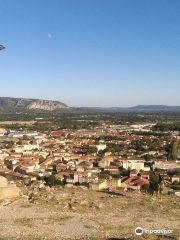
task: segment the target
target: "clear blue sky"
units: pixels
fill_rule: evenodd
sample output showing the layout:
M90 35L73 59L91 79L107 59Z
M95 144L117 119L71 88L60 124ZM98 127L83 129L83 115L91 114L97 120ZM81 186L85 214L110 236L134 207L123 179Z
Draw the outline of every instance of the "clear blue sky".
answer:
M174 0L57 0L0 0L0 44L4 45L7 49L0 51L0 96L34 98L38 98L61 101L70 106L96 106L109 107L134 106L140 104L157 104L180 105L180 0Z

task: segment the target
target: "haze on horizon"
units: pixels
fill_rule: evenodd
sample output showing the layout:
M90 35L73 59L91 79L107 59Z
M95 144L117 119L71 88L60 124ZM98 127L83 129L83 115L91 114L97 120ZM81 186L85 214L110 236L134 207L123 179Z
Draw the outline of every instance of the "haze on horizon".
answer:
M60 0L38 0L33 2L28 0L2 0L0 6L0 19L1 23L0 44L5 45L5 50L0 51L0 97L7 97L34 98L60 101L70 106L103 107L131 107L137 105L163 105L176 106L180 105L180 97L179 93L180 85L180 13L180 1L162 0L156 1L130 0L126 1L120 0Z

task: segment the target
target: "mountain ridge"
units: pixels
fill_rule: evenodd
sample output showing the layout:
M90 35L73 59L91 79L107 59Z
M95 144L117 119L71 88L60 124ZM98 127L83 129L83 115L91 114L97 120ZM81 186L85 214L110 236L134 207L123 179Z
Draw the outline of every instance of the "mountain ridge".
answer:
M130 112L172 112L180 112L180 106L157 105L139 105L131 107L70 107L66 105L66 104L59 101L47 100L42 99L24 98L4 97L0 97L0 110L10 110L8 111L15 110L38 110L53 111L55 110L68 109L71 111L72 108L72 111L77 109L81 110L85 109L89 111L93 110L99 111L103 111L111 113Z
M0 97L0 108L3 109L8 109L6 108L15 109L22 109L20 108L27 109L36 109L52 111L56 109L62 109L69 108L66 104L59 101L46 100L40 99L22 98L4 97Z

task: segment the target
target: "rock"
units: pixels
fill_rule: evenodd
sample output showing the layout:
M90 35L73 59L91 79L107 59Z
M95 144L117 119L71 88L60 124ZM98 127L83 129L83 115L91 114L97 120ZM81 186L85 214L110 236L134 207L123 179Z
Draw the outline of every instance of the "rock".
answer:
M80 205L88 205L88 201L86 200L84 200L80 202Z
M84 186L80 186L80 188L84 190L88 190L88 188Z
M60 193L62 194L58 194L55 196L56 200L59 200L68 196L67 195L66 193Z
M98 206L100 209L106 206L102 203L101 202Z
M14 198L19 197L20 193L20 189L18 187L14 187L14 186L9 185L6 187L0 187L0 198Z
M26 195L22 195L21 198L26 199L30 198Z
M5 177L1 176L0 177L0 188L3 187L7 187L8 186L7 179Z
M66 183L65 188L73 188L73 185L71 184L67 184Z
M64 208L64 209L68 208L71 209L72 207L70 203L69 203L65 205Z
M34 193L31 193L30 195L29 193L28 200L32 200L34 197Z

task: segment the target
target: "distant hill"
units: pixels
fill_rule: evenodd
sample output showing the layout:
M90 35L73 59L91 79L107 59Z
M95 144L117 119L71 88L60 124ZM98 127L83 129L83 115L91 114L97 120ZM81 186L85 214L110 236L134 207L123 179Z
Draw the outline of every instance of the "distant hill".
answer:
M88 113L86 114L104 113L133 112L180 112L180 106L155 105L139 105L132 107L113 107L109 108L99 107L69 107L64 103L57 101L39 99L19 98L5 97L0 97L0 110L5 110L10 112L13 111L34 110L41 110L50 111L59 110L74 114L74 113L83 114Z
M114 112L179 112L180 110L180 106L175 106L159 105L136 105L138 106L130 107L119 107L103 108L102 107L96 108L93 109L105 110L103 111Z
M54 101L38 99L19 98L4 97L0 97L0 109L15 109L36 109L52 111L58 109L65 109L70 108L65 104L63 103L58 101Z

